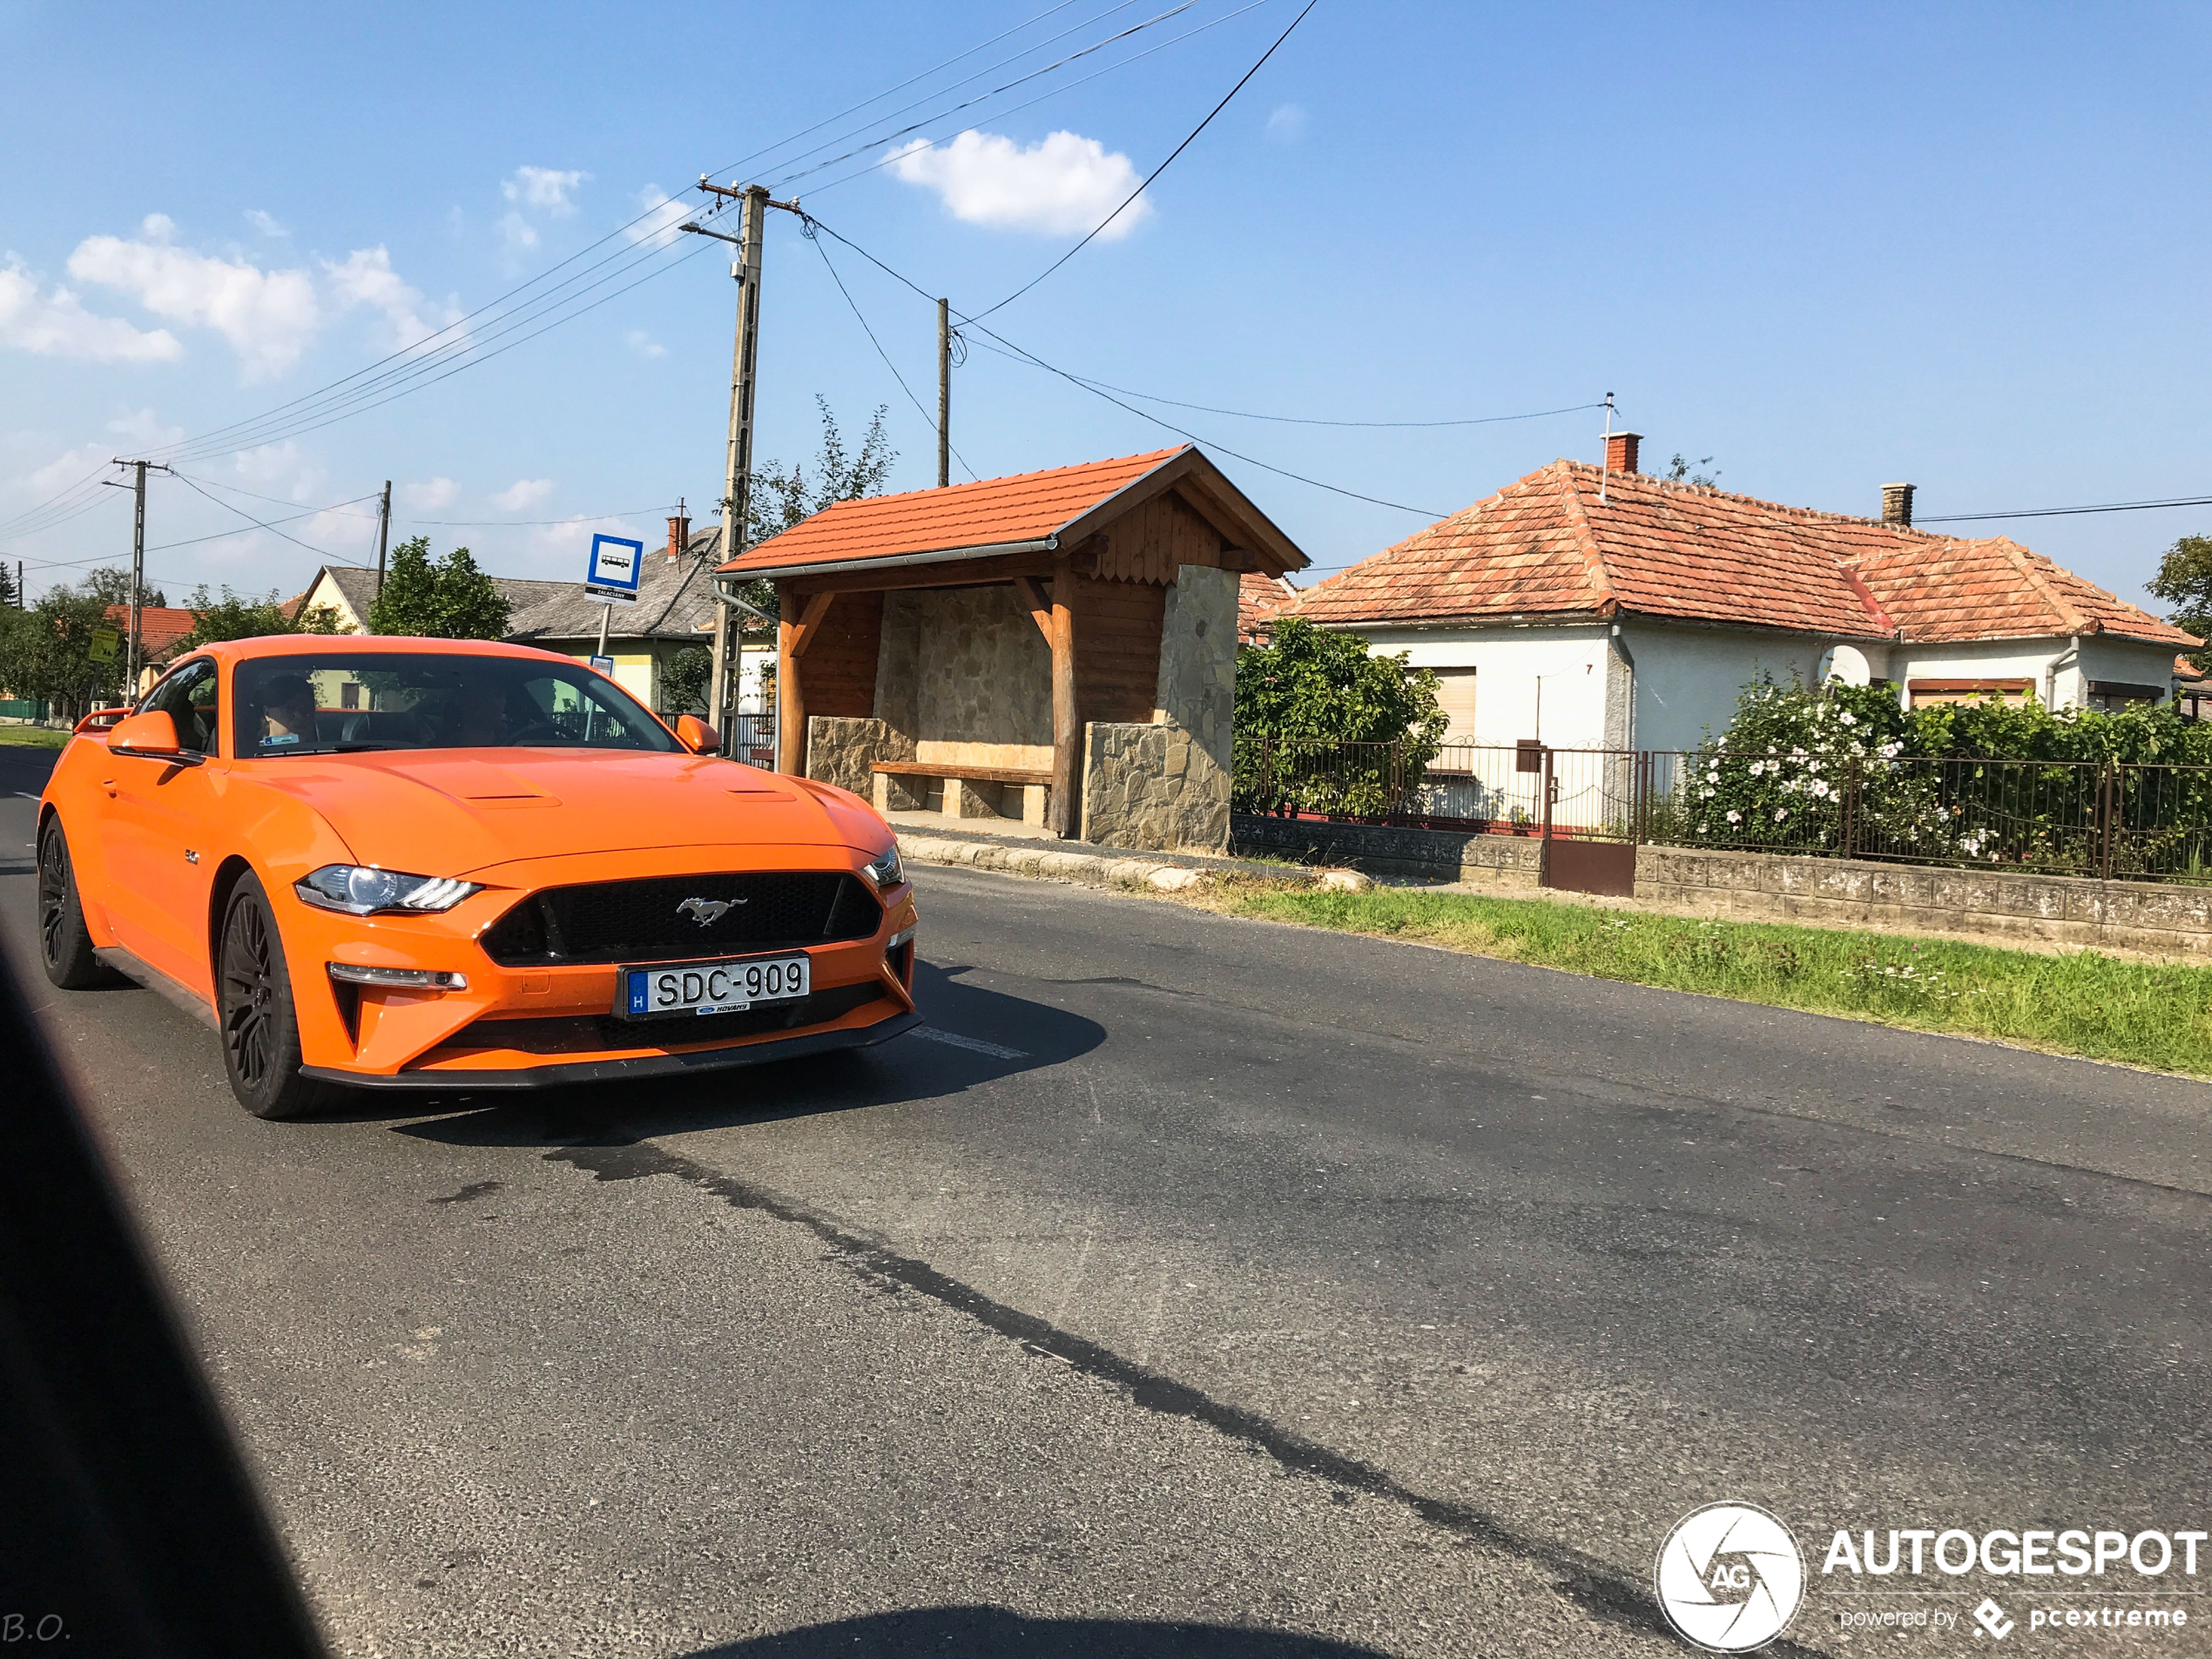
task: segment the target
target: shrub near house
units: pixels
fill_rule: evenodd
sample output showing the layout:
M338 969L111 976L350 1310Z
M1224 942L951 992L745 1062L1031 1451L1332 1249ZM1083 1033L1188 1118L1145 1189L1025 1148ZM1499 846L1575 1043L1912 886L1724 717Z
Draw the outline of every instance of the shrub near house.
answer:
M1315 811L1348 816L1375 816L1389 812L1439 752L1448 721L1439 705L1435 674L1407 666L1404 655L1373 655L1366 641L1351 634L1323 631L1300 617L1278 624L1267 645L1241 648L1236 669L1233 800L1244 812Z
M1900 711L1892 687L1806 686L1762 678L1744 687L1729 730L1688 756L1671 798L1655 804L1650 839L1686 843L2086 870L2108 864L2112 873L2190 875L2212 840L2212 727L2182 719L2170 706L2132 708L2117 715L1988 701Z

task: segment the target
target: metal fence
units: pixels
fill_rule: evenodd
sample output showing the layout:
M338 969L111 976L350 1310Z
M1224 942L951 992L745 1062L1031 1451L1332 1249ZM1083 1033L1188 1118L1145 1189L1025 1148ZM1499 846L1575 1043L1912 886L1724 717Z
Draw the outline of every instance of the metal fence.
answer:
M1583 841L1649 843L2212 885L2212 766L2117 762L1868 757L1822 764L1817 757L1760 758L1716 752L1567 750L1535 744L1447 746L1423 764L1394 744L1292 745L1238 736L1231 801L1238 812Z
M746 764L773 770L776 765L776 732L775 717L772 712L759 714L732 713L725 716L725 752L729 757Z

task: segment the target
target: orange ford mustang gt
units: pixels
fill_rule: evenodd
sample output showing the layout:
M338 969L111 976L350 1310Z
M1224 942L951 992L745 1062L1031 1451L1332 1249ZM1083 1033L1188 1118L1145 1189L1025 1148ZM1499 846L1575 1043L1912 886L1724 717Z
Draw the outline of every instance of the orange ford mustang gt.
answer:
M82 723L55 767L39 811L39 928L45 970L58 988L87 988L112 969L165 994L217 1028L234 1093L260 1116L293 1116L335 1098L335 1085L457 1090L664 1076L874 1043L912 1027L914 908L889 826L850 792L715 758L712 730L686 716L671 731L611 680L563 657L496 644L388 637L277 637L210 645L184 658L130 711L106 711Z

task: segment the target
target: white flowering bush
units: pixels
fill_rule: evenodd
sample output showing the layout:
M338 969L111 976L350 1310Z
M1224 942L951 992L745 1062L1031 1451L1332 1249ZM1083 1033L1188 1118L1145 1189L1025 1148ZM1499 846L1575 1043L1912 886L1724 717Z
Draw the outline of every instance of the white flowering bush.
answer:
M1843 850L1846 813L1851 814L1855 845L1881 844L1898 852L1932 857L1980 857L1984 850L1954 832L1952 813L1940 799L1936 780L1908 759L1906 719L1887 687L1853 687L1835 684L1817 690L1766 677L1745 687L1729 729L1686 758L1675 803L1678 838L1687 843L1831 853Z

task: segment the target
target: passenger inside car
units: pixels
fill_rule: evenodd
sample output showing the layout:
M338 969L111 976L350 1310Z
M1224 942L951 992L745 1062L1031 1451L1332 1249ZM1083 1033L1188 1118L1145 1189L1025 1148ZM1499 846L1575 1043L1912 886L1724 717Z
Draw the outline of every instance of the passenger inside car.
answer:
M262 700L262 731L259 745L263 748L291 747L316 741L316 705L312 684L303 676L278 675L264 683Z

